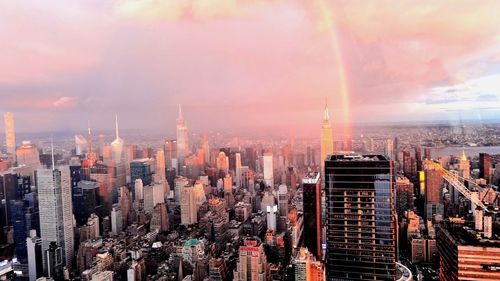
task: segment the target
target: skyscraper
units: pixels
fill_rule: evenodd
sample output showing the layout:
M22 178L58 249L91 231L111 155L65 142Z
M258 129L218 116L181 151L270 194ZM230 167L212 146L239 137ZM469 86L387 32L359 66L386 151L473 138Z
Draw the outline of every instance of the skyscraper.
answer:
M11 154L14 158L15 156L15 151L16 147L15 140L14 117L12 113L7 111L4 115L5 136L5 144L7 149L7 153Z
M479 177L485 179L490 183L491 179L492 160L490 155L486 153L480 153L479 156L479 168L480 170Z
M175 140L165 140L164 146L165 160L166 167L169 169L173 169L178 170L177 164L174 164L174 162L177 163L177 141Z
M263 154L263 169L264 183L268 186L273 187L274 185L274 179L273 172L274 174L273 161L273 154L272 152L268 152Z
M385 145L384 150L384 154L389 157L389 158L394 160L394 149L393 140L391 139L387 139Z
M303 199L304 233L306 233L303 238L304 240L304 245L316 258L320 259L322 254L321 247L322 219L321 221L321 184L320 173L315 172L311 172L303 178L302 182L303 188Z
M42 252L45 253L49 248L51 242L55 242L62 251L63 264L68 267L71 267L74 253L73 241L73 229L71 191L71 183L69 167L64 167L57 169L37 169L40 225L42 244ZM44 270L48 271L48 264L44 253Z
M239 259L236 268L234 272L234 281L253 281L268 280L269 276L269 267L268 267L266 254L265 254L263 245L260 240L254 239L244 239L243 244L239 248Z
M241 155L239 152L235 154L235 177L236 185L238 188L241 187L241 183L242 183L241 179L242 175L241 164Z
M193 224L197 222L197 211L196 200L193 185L188 185L183 187L181 191L180 197L181 219L181 225L189 225Z
M329 113L327 104L325 101L325 107L322 126L321 129L321 148L320 146L321 154L320 163L321 171L324 171L325 163L324 163L327 157L327 155L329 155L333 154L333 135L331 125L329 119Z
M119 137L119 133L118 120L117 115L115 115L115 131L116 137L114 141L111 144L113 155L113 159L116 163L120 163L122 159L122 155L124 143L124 140Z
M396 270L396 218L394 206L394 194L392 180L392 161L382 155L335 155L328 158L325 163L326 181L327 215L327 233L326 270L327 280L395 280Z
M424 216L425 220L430 220L434 219L435 215L444 215L443 194L443 189L444 180L440 171L435 169L433 165L425 165L425 211Z
M164 150L161 148L156 151L155 159L156 157L156 160L155 181L159 182L163 182L166 181L166 174L165 155Z
M470 162L467 157L464 150L463 149L459 162L459 175L462 177L467 179L471 178L470 171Z
M179 161L179 165L184 165L185 158L190 155L189 154L189 153L188 130L186 122L183 117L181 107L181 105L179 105L178 117L177 122L177 154Z
M142 158L144 159L137 159L130 162L131 180L134 183L136 179L141 179L144 185L144 186L149 185L151 184L152 180L152 168L151 170L152 163L152 159L146 158Z
M16 157L18 165L21 166L21 165L33 168L35 169L40 168L41 163L38 148L29 141L23 141L21 146L16 149L15 150Z

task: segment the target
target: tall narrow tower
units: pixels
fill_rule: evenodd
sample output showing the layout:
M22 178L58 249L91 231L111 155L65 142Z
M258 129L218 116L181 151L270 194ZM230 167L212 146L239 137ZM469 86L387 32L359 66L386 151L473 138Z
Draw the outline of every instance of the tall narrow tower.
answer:
M187 125L184 119L182 114L181 105L179 105L177 124L177 156L180 164L183 165L184 163L185 158L187 157L189 153L188 136L188 132Z
M7 111L4 115L5 135L5 143L7 150L7 152L13 156L15 158L16 147L15 144L15 136L14 121L14 117L12 113Z
M324 178L323 174L324 176L325 170L324 172L325 163L324 163L327 157L327 155L333 154L333 135L332 130L329 119L329 113L327 103L325 99L325 107L324 112L323 123L321 129L321 155L320 164L321 170L320 174L322 175L322 178Z
M117 115L115 115L115 129L116 137L114 141L111 144L113 155L113 159L116 163L120 163L122 159L122 155L124 143L123 138L122 140L119 136L119 132L118 121Z

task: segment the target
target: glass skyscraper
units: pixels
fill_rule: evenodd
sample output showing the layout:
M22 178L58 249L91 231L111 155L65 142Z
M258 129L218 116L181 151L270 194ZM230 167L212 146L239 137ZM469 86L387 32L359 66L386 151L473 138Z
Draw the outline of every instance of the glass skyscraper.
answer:
M327 210L327 231L326 272L327 280L396 280L396 271L397 250L396 243L396 218L394 202L392 163L386 156L378 155L334 155L328 157L325 163L325 170Z

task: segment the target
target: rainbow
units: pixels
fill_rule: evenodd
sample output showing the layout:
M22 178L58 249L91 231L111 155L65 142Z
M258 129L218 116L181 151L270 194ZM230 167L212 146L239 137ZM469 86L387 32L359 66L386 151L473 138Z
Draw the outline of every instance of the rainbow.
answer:
M337 63L337 70L339 77L339 90L343 114L343 132L345 137L351 136L350 110L349 97L349 81L347 75L346 66L343 57L342 51L337 33L333 14L325 0L315 0L319 10L322 22L324 23L329 36L333 55Z

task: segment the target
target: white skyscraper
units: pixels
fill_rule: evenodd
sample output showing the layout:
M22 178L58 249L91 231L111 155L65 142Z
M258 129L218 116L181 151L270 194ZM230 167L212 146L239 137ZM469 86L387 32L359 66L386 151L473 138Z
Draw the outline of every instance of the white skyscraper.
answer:
M179 160L179 164L183 165L185 161L185 159L189 154L188 132L187 124L186 123L184 119L182 114L181 105L179 105L178 117L177 122L177 156Z
M142 181L139 177L137 180L136 178L134 185L135 197L135 201L144 200L144 186Z
M264 181L267 186L271 186L272 187L274 186L273 167L273 156L272 152L268 152L263 155L263 165Z
M277 222L277 217L276 219L278 209L277 206L277 205L266 206L267 222L267 229L274 230L272 231L276 232Z
M48 250L51 242L56 242L58 246L62 249L63 263L70 268L72 264L74 252L73 216L72 214L71 185L70 172L69 167L65 166L57 169L37 169L39 208L40 228L42 243L42 253ZM44 256L44 270L47 266Z
M12 113L7 111L4 115L5 135L5 143L7 150L7 152L13 156L15 159L15 151L16 147L15 140L14 117Z
M111 230L114 235L117 235L122 232L123 220L122 212L120 208L121 207L113 207L112 211L111 212Z
M116 163L120 163L122 161L122 157L124 142L124 140L119 137L119 133L118 120L117 115L115 115L115 129L116 137L114 141L111 144L113 155L113 159Z
M28 263L29 281L33 281L37 280L37 273L42 273L37 271L37 263L41 263L42 255L41 246L42 242L40 238L36 234L36 229L31 229L29 236L26 240L28 259Z

